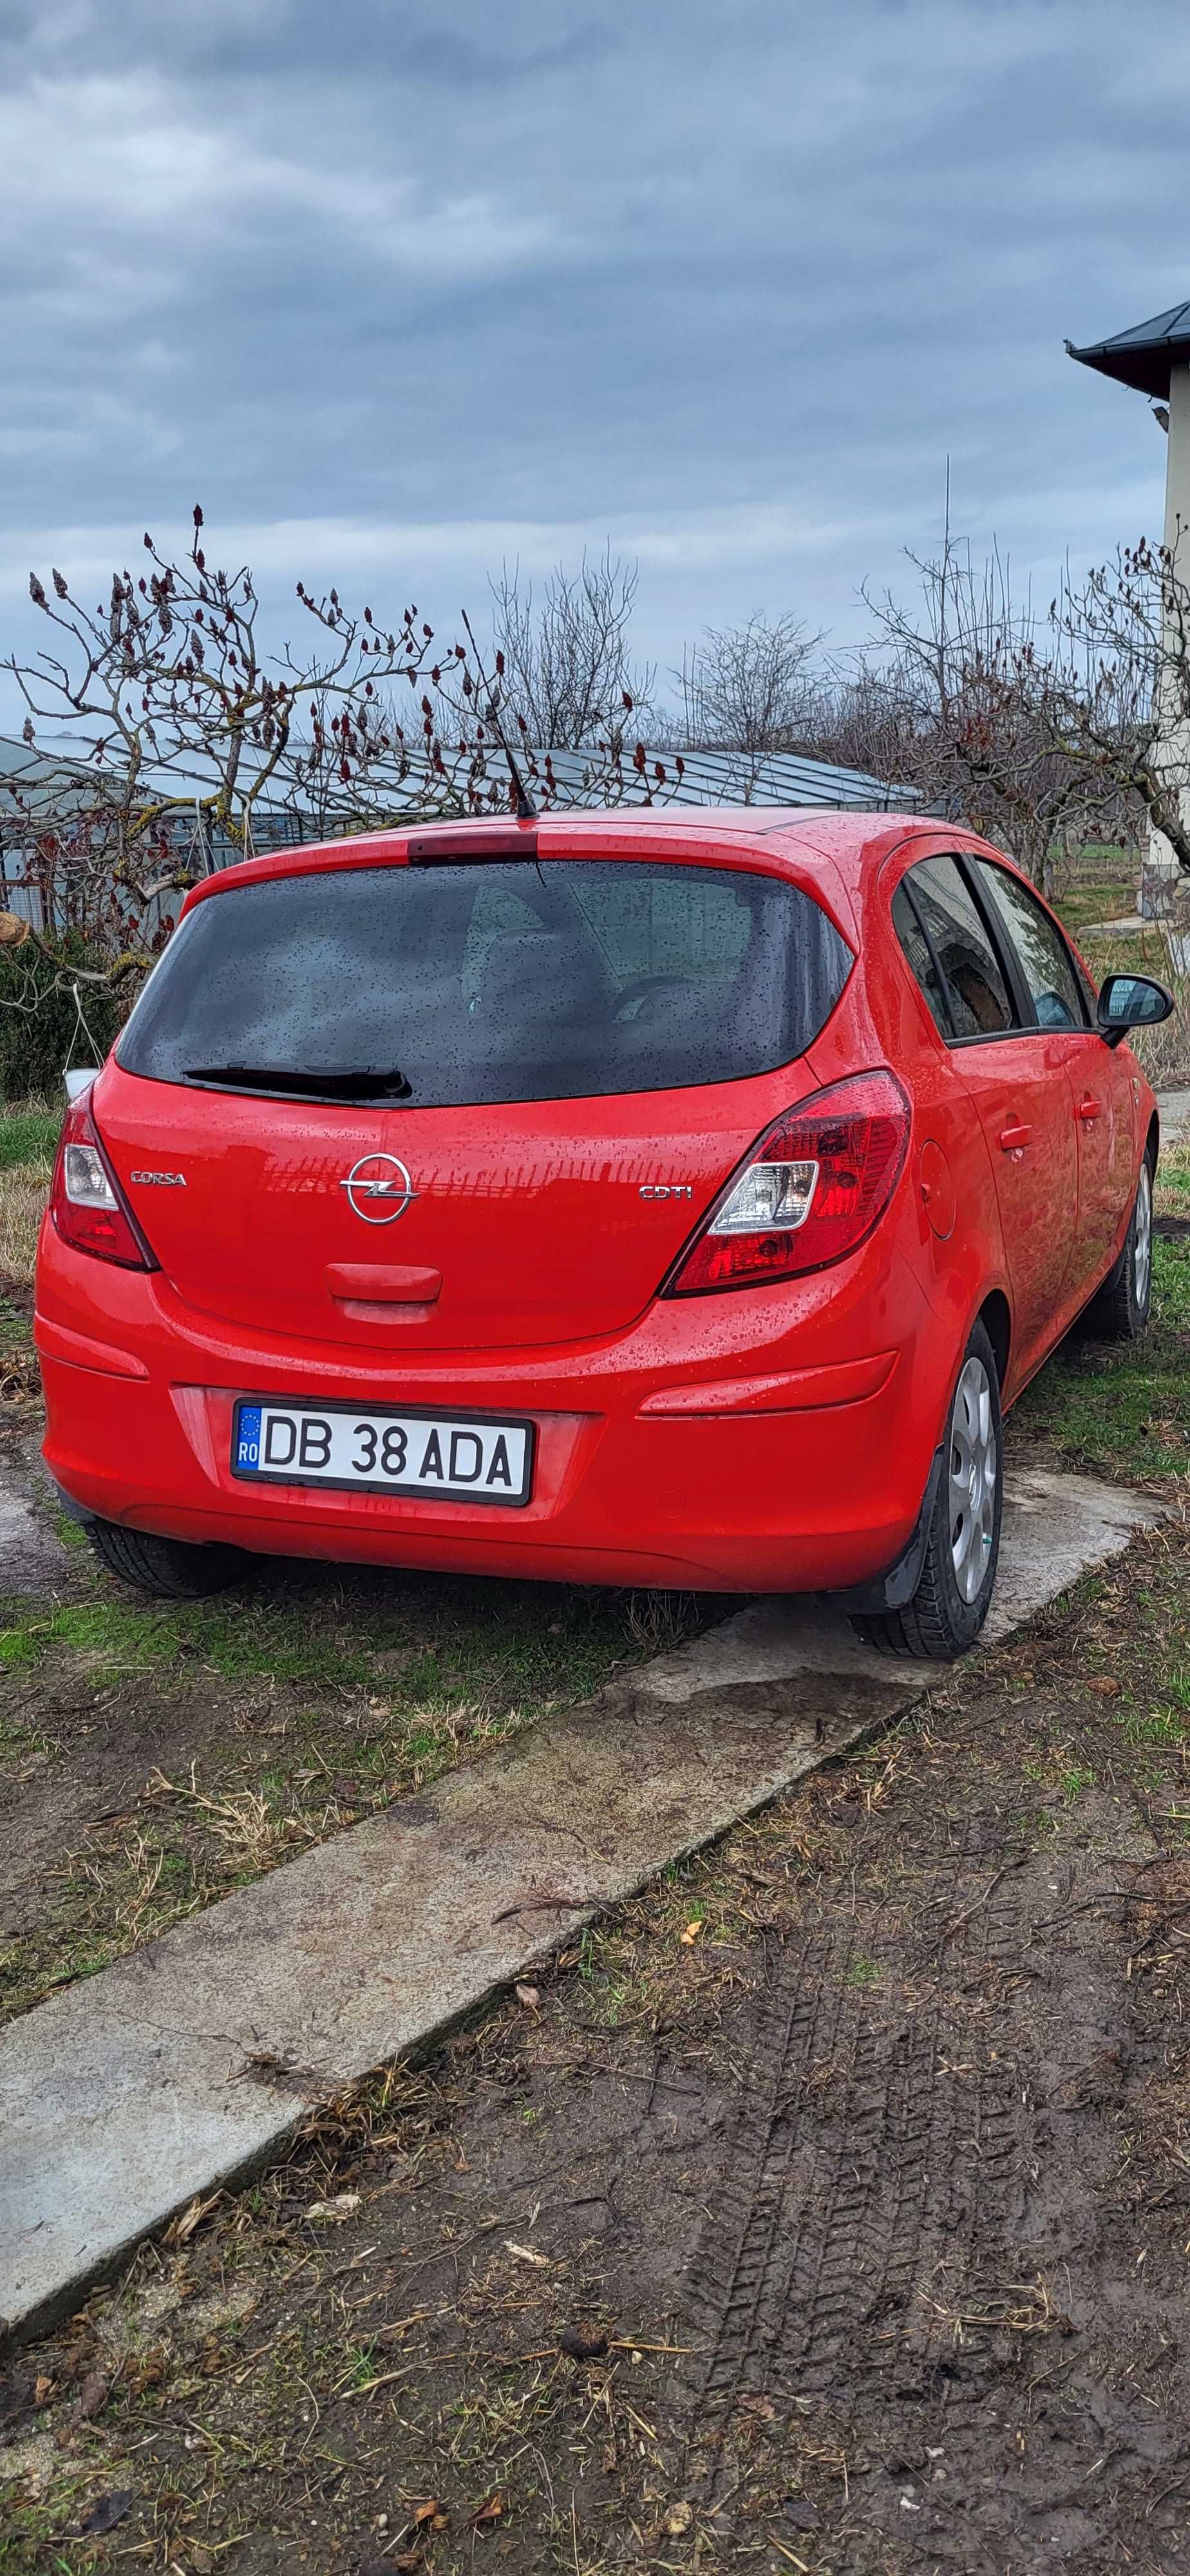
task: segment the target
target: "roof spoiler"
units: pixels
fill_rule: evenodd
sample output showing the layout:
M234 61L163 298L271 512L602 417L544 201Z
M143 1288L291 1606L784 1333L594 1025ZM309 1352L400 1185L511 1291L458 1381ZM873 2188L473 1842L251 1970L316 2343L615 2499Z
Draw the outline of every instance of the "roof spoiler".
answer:
M409 864L466 864L484 860L537 859L538 834L535 825L525 822L480 819L456 824L440 824L423 833L409 836L406 856Z

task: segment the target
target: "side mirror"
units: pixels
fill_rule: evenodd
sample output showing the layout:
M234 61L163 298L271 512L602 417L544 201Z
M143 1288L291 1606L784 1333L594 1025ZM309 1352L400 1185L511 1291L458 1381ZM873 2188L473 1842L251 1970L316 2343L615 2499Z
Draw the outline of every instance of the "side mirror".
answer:
M1107 977L1100 991L1097 1009L1097 1027L1109 1047L1118 1046L1131 1029L1156 1025L1169 1017L1176 1007L1174 998L1164 985L1147 977L1115 973Z

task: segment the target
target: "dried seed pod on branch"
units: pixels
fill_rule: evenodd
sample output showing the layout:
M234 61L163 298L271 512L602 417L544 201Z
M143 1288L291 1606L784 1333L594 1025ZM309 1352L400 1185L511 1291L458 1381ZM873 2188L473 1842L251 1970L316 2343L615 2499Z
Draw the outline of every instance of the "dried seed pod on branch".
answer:
M549 760L537 760L503 651L482 657L470 627L445 649L414 605L387 622L368 604L352 609L334 585L322 594L297 581L298 630L277 655L264 649L259 595L249 566L227 572L209 560L199 508L188 546L175 561L146 533L142 571L116 570L105 602L89 610L60 571L30 580L31 598L52 631L42 652L7 663L26 705L27 768L0 784L0 860L33 900L35 936L48 957L67 932L80 936L95 955L84 975L98 982L137 978L169 933L182 894L202 873L275 842L319 839L412 819L506 810L518 800L505 745L516 735L516 764L542 806L560 796ZM584 746L583 796L593 802L652 799L666 791L665 775L647 776L643 753L625 743L626 699L615 721Z

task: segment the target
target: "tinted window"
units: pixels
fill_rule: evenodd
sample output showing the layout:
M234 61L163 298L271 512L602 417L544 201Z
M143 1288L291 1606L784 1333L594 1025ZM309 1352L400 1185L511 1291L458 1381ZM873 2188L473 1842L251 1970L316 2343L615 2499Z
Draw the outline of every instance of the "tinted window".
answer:
M936 965L911 898L907 884L902 880L893 898L892 917L903 950L940 1031L946 1038L952 1034L946 997Z
M503 863L336 870L233 888L199 904L179 927L116 1050L127 1071L179 1082L228 1068L334 1077L400 1072L414 1104L443 1105L596 1095L712 1083L774 1068L804 1053L835 1005L852 964L851 952L811 896L771 875L673 864L519 859ZM240 1075L224 1087L284 1089L283 1079L254 1086Z
M1085 1027L1086 1023L1079 980L1071 957L1058 930L1029 891L1005 871L986 861L975 861L981 885L1005 925L1042 1027Z
M947 990L954 1035L958 1038L997 1034L1013 1026L1015 1014L1003 971L987 929L954 859L933 857L910 869L907 880Z

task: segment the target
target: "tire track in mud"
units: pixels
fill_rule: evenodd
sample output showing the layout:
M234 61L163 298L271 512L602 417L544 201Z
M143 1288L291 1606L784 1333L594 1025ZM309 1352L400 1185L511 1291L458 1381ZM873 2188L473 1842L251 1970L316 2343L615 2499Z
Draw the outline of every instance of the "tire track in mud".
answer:
M894 2000L904 1965L893 1937L861 1919L782 1953L775 1986L759 2013L724 2154L717 2205L704 2223L689 2277L694 2340L701 2348L682 2390L688 2444L712 2444L740 2400L767 2394L851 2403L866 2382L944 2393L956 2439L967 2405L979 2402L995 2319L966 2327L957 2352L955 2315L980 2309L978 2279L1003 2279L1000 2263L1022 2188L1022 2132L1030 2128L1011 2045L998 2057L976 2029L965 1993L1019 1973L1027 1910L1017 1874L992 1871L982 1819L976 1815L923 1894L940 1932L932 1967L907 1996ZM1003 1849L1003 1813L995 1819L997 1845Z
M780 2313L788 2299L793 2248L787 2244L792 2162L799 2150L799 2127L811 2075L822 2047L834 2052L845 2007L844 1988L831 1974L833 1955L830 1943L806 1943L796 1955L783 1960L780 1982L762 2011L737 2096L737 2119L726 2148L720 2210L702 2233L693 2271L692 2298L706 2334L706 2354L690 2388L690 2400L701 2411L722 2412L747 2386L751 2357L768 2349L774 2310Z

